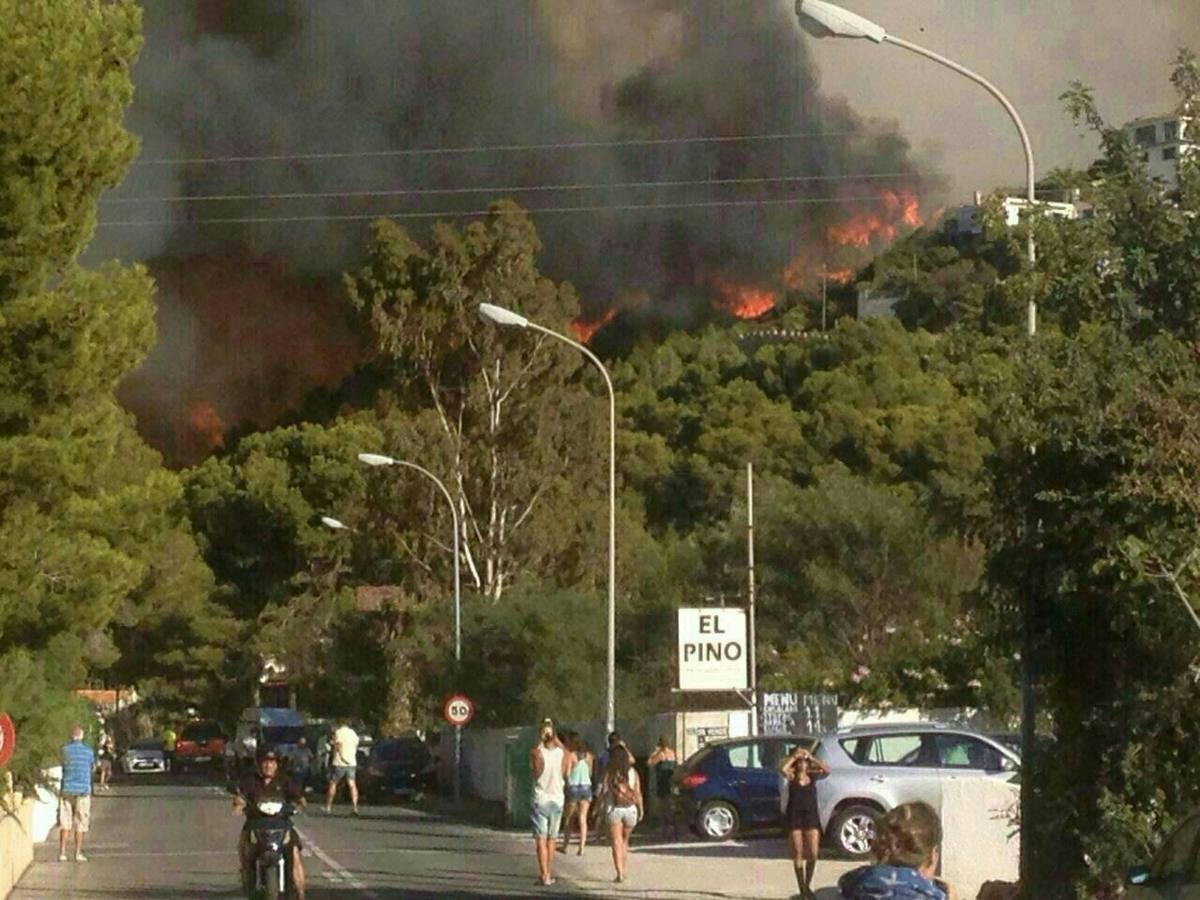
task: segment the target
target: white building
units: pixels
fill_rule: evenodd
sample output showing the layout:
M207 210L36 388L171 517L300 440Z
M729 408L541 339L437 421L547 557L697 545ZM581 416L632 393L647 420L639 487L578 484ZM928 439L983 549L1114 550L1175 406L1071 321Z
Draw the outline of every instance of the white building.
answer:
M948 210L943 217L943 226L948 237L952 239L959 236L975 236L983 234L982 215L983 199L981 192L976 192L974 203ZM1077 202L1055 202L1038 200L1035 208L1041 216L1075 220L1093 217L1094 211L1089 204ZM1027 213L1030 208L1028 198L1008 196L1003 198L1002 212L1006 226L1014 227L1020 223L1022 215Z
M1175 115L1137 119L1126 124L1123 130L1130 141L1141 151L1143 159L1151 176L1160 181L1171 190L1178 189L1178 167L1180 161L1200 149L1200 143L1193 139L1189 140L1189 131L1194 131L1192 118Z

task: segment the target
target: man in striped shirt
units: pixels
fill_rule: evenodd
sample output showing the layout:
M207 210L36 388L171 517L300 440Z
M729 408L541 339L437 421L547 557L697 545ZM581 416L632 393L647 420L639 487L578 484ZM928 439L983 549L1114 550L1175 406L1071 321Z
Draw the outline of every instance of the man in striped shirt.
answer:
M88 861L82 850L84 836L90 826L92 775L95 764L95 753L83 741L84 729L77 725L72 727L70 734L71 740L61 748L62 777L59 798L58 824L59 830L59 862L65 862L68 858L66 852L68 832L74 832L75 861L80 862Z

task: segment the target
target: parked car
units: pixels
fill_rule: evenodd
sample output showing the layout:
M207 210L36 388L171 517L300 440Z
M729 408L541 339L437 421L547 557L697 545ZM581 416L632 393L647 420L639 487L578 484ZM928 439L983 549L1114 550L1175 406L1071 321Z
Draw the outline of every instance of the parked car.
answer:
M830 767L832 773L818 784L819 813L827 840L843 855L857 860L867 857L874 837L874 821L879 815L904 802L923 801L940 808L942 788L945 780L971 776L1012 780L1020 767L1020 756L1009 747L991 738L964 730L926 723L894 726L865 726L846 729L821 738L815 754Z
M677 769L672 783L677 815L705 840L729 840L743 830L779 825L781 820L779 765L796 746L803 744L812 748L818 739L810 734L732 739L710 743L692 755Z
M1181 900L1200 896L1200 810L1183 820L1168 837L1151 864L1135 867L1128 874L1125 900Z
M220 762L223 756L227 738L221 726L212 722L193 722L184 726L180 732L175 743L173 771L182 771L199 766L208 766Z
M167 772L167 764L161 741L156 739L145 739L132 743L120 757L120 769L126 775L162 773Z
M273 747L282 759L286 759L295 749L304 733L304 717L297 711L289 708L269 707L249 707L243 711L238 721L234 739L234 768L239 771L245 771L253 768L257 750L260 745Z
M377 802L392 797L405 797L433 789L435 785L435 774L431 766L432 756L423 741L415 736L384 739L374 743L358 774L358 783L365 797L371 802Z

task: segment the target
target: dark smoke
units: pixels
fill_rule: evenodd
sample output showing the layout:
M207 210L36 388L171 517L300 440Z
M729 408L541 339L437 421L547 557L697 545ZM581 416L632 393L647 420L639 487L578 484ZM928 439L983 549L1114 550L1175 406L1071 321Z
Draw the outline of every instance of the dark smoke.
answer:
M148 260L160 278L160 346L125 392L147 435L179 462L211 447L211 426L190 450L176 438L198 404L208 404L225 424L269 423L308 386L337 380L355 361L332 281L361 253L367 223L341 221L199 224L204 219L344 216L474 210L503 195L530 207L601 206L603 211L538 216L547 274L576 283L590 317L619 306L627 323L660 330L711 316L718 281L779 287L784 268L799 256L821 261L827 228L890 187L921 193L926 184L894 129L864 122L843 103L823 97L792 12L775 0L382 0L194 0L146 5L146 49L135 73L138 91L129 124L143 139L142 159L102 211L102 220L165 223L101 229L94 254ZM801 133L789 139L322 159L158 164L158 160L429 148L617 141ZM508 187L477 193L354 198L177 201L210 195L451 189ZM612 185L797 176L834 179L757 184L637 187ZM613 207L770 201L761 205L637 211ZM314 362L297 364L296 335L307 332ZM603 186L579 190L521 191L513 188L546 184ZM784 205L778 201L832 198L849 202ZM888 174L883 180L845 176Z

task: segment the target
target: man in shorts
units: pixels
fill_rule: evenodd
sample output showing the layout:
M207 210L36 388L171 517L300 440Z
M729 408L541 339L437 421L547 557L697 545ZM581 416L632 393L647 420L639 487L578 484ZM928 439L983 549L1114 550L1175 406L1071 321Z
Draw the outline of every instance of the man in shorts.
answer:
M539 729L539 740L530 750L530 762L533 786L532 795L532 822L538 865L538 886L548 886L555 883L552 873L554 850L559 834L565 798L565 785L571 761L568 754L556 735L552 720L544 719Z
M92 775L95 764L95 754L83 741L84 729L76 724L70 731L70 741L61 748L62 777L59 795L58 824L59 832L59 862L68 861L66 850L68 833L74 833L75 861L86 862L87 858L82 850L84 838L90 827Z
M334 732L331 744L331 765L326 796L325 810L327 814L331 813L338 785L342 781L346 782L352 805L353 815L358 816L358 792L356 782L357 750L360 738L345 720L339 720L338 726Z

